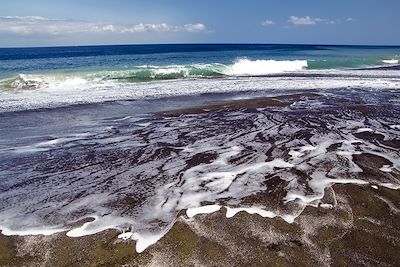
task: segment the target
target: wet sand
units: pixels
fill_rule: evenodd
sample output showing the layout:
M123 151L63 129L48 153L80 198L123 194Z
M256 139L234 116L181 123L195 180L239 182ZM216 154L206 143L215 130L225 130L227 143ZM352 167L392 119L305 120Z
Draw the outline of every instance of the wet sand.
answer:
M307 162L314 168L329 170L340 169L334 174L345 178L360 179L367 184L335 184L326 188L322 199L304 204L295 201L284 203L289 181L285 178L294 176L306 193L314 193L310 182L314 173L309 170L277 168L274 172L265 173L259 186L269 189L252 191L240 197L239 206L259 205L279 213L301 213L291 224L279 217L267 218L242 212L226 219L224 206L219 212L187 218L184 209L180 211L171 230L160 240L140 254L135 251L135 241L118 239L119 230L108 230L92 235L76 238L67 237L64 232L46 236L10 236L0 235L0 266L193 266L197 265L216 266L399 266L400 260L400 191L381 186L385 183L400 184L400 173L388 159L355 143L333 140L325 153L334 152L345 156L313 163L314 158L309 158ZM252 150L251 141L268 145L263 151L266 161L279 156L288 161L295 158L291 144L312 144L313 134L329 134L331 128L339 136L344 134L336 128L341 123L362 121L371 127L382 127L373 131L369 129L351 132L353 136L371 146L398 155L400 144L396 129L390 127L390 123L400 122L399 110L394 101L400 99L396 93L384 92L377 95L370 92L350 92L344 91L332 95L328 92L318 93L304 93L225 102L211 103L204 106L163 112L154 114L154 120L161 121L168 120L168 127L177 119L194 118L198 120L209 120L214 132L207 132L210 136L252 129L256 115L265 114L271 121L280 120L284 123L278 123L280 133L300 124L299 130L284 136L255 134L244 151L228 160L230 165L238 166L259 152ZM198 152L187 159L182 173L196 166L206 166L218 159L217 155L210 152ZM106 205L111 208L128 210L143 204L145 196L127 195ZM146 162L158 161L180 152L173 145L159 141L157 149L147 155ZM70 168L79 170L80 166L76 161L75 166L62 164L55 166L49 164L41 167L47 175L62 168L68 174ZM190 136L191 129L186 133L180 133L177 142L191 141L205 136ZM123 157L129 159L132 166L138 162L140 153L124 152ZM96 156L85 150L85 164L82 168L90 167L87 162L95 163ZM235 203L231 195L227 198L219 197L216 202L222 205ZM121 156L116 153L103 158L114 165ZM352 158L347 163L344 145L353 147ZM119 135L125 128L112 128L112 135ZM117 183L110 177L105 185ZM361 170L354 173L354 162ZM382 166L388 166L389 171L382 170ZM139 133L149 139L149 134ZM106 161L102 166L111 166ZM158 169L163 172L164 164ZM243 119L239 114L247 114ZM217 120L222 125L214 125ZM15 186L26 186L22 183ZM328 177L333 179L342 177Z
M198 215L193 219L189 219L181 213L171 231L157 243L141 254L135 252L134 241L123 241L117 238L119 232L111 230L89 236L78 238L71 238L62 233L46 236L8 237L0 234L0 266L174 266L188 266L192 265L219 266L346 266L398 266L400 262L400 197L398 191L380 187L376 190L370 186L342 185L335 185L333 189L336 202L326 196L326 203L331 203L334 208L308 207L291 225L278 218L271 219L242 212L231 218L226 218L223 210L209 215Z
M262 97L250 99L238 100L226 102L213 102L206 105L205 106L188 108L156 113L156 115L161 116L178 116L192 114L196 114L212 112L219 111L232 111L249 110L257 108L288 108L292 104L302 99L314 100L316 99L323 98L323 96L315 93L304 93L300 94L280 95L273 97Z

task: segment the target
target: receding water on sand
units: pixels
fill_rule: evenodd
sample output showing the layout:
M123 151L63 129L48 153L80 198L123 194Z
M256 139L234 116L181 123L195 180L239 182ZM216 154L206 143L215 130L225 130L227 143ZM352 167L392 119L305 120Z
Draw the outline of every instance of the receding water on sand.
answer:
M144 45L140 46L108 46L57 48L0 49L0 229L3 235L38 235L89 238L118 230L122 240L135 240L137 252L142 252L184 222L195 227L196 221L215 216L232 224L241 220L244 214L271 222L279 222L286 228L296 227L307 207L337 214L355 203L338 207L343 199L338 199L333 188L368 188L371 194L386 192L377 198L397 214L397 207L389 193L400 188L399 176L400 166L399 158L400 100L399 47L288 45Z
M241 211L266 217L280 217L291 224L307 205L330 207L335 204L321 202L327 189L336 184L370 185L379 187L396 188L400 185L399 132L400 110L397 91L380 89L379 90L341 89L305 91L287 95L284 90L270 97L217 102L172 111L142 114L128 112L130 107L134 108L136 102L122 103L108 103L105 109L110 114L90 114L91 106L78 106L53 110L2 113L2 123L9 134L2 137L0 149L2 183L0 189L0 224L3 234L50 234L54 232L69 230L68 236L81 236L109 229L132 229L132 238L138 240L137 250L142 251L163 236L173 224L179 212L186 209L189 217L218 210L222 206L227 208L227 218ZM63 122L70 112L80 114L71 124ZM91 220L77 228L71 226L86 218ZM126 113L118 117L118 110Z

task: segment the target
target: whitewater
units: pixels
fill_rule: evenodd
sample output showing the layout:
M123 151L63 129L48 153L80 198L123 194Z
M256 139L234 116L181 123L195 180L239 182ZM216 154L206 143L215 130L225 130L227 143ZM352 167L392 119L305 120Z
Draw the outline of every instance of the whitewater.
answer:
M80 104L98 103L107 101L153 99L168 97L199 95L209 93L223 93L247 91L266 91L270 93L274 90L296 90L352 87L353 88L386 89L399 88L399 72L395 70L382 70L378 69L364 70L309 70L307 61L297 60L290 61L256 60L240 59L231 65L211 64L187 66L180 66L176 65L159 67L155 66L141 66L131 70L84 72L33 74L20 74L15 77L0 80L0 112L42 108L48 108ZM368 85L364 84L368 80Z
M165 235L179 216L193 221L201 214L224 212L226 217L234 219L240 211L267 218L280 219L285 223L293 223L307 206L329 209L334 208L336 202L325 202L324 195L333 190L335 184L351 184L363 187L399 189L400 156L398 146L400 118L399 105L400 74L399 69L400 47L367 47L280 45L150 45L144 46L78 47L66 49L56 48L0 49L0 229L4 235L49 235L62 232L71 237L90 235L109 229L121 231L119 238L136 240L136 251L142 252Z

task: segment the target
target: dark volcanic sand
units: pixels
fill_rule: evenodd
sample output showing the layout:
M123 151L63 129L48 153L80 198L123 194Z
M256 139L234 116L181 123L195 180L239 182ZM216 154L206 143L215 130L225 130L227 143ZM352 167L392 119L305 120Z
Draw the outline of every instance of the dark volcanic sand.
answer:
M400 195L397 191L381 187L377 190L367 186L345 185L337 185L333 187L336 196L337 204L331 209L307 207L292 225L280 219L270 219L241 212L233 218L227 219L222 211L207 215L197 215L193 221L181 216L166 236L141 254L135 252L134 241L121 241L115 237L120 233L112 230L80 238L69 238L63 233L46 236L10 237L0 235L0 266L181 266L203 265L208 266L322 266L326 265L337 266L399 266L400 260Z
M118 231L110 230L79 238L66 237L65 232L46 236L0 236L0 266L169 266L329 266L400 266L400 195L398 190L386 188L384 184L399 185L400 174L398 170L399 148L399 134L400 114L398 93L388 91L378 92L344 90L335 92L307 93L209 104L202 107L158 113L143 123L151 122L152 126L143 130L130 130L127 125L116 125L106 134L70 145L61 150L41 152L37 158L21 157L14 163L5 164L9 170L35 165L35 176L27 178L20 172L23 182L9 186L9 190L28 188L33 183L51 188L58 177L79 185L69 198L77 199L91 192L105 192L120 187L114 199L104 203L104 207L125 214L147 206L151 188L163 182L179 179L177 183L161 194L160 198L166 196L165 204L178 195L181 204L184 194L209 193L200 203L216 203L233 207L261 206L279 216L272 219L240 212L232 218L225 218L225 207L218 212L188 219L180 205L162 219L176 218L174 226L161 240L140 254L135 252L134 241L117 240ZM213 162L226 152L223 148L181 156L183 147L195 143L207 137L218 145L239 144L244 148L226 160L227 170L240 169L228 188L221 187L221 181L213 176L213 187L205 182L198 185L201 189L184 188L185 184L197 185L184 174L198 166L204 172L215 169ZM350 179L364 182L367 184L326 184L323 191L324 197L320 200L301 202L299 198L286 202L289 192L307 197L320 195L318 184L325 179ZM268 162L278 158L292 163L293 167L274 167L256 172L248 164L260 158ZM79 209L53 220L82 218L91 211ZM140 177L134 168L157 162L153 172L140 171ZM133 184L149 189L135 194L125 189ZM279 217L285 214L299 215L291 225ZM147 146L138 148L125 145L140 140L146 140ZM159 217L150 217L142 222L164 225L168 222L153 221ZM172 167L166 171L166 167L179 160L185 163L176 170ZM54 199L61 201L66 193L61 191ZM313 153L325 144L325 150L319 154ZM46 218L61 211L55 207ZM315 146L311 152L300 148ZM158 134L161 128L168 136ZM96 181L86 186L85 180ZM128 184L125 176L134 181ZM211 191L220 186L222 191ZM64 157L70 153L76 158ZM383 165L391 170L382 171ZM372 129L358 131L361 127Z

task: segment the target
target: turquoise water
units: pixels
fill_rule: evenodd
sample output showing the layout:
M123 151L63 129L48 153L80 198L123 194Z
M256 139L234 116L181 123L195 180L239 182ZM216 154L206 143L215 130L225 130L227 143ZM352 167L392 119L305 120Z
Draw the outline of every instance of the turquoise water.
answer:
M127 82L188 78L205 78L209 77L267 75L273 73L279 73L291 71L329 69L349 69L381 66L397 64L400 57L400 47L342 46L294 45L151 45L67 47L0 49L0 76L2 89L18 87L31 87L40 86L34 79L25 81L24 74L48 76L55 78L65 75L78 76L91 82L101 80L119 80Z
M244 91L269 91L273 89L285 89L339 88L351 86L365 87L369 85L375 88L395 88L395 77L389 82L381 81L382 84L371 84L381 80L376 79L367 83L360 81L349 82L346 78L333 80L318 81L317 76L324 75L335 75L360 76L370 76L372 72L362 69L389 67L393 69L398 68L400 56L400 47L295 45L192 44L181 44L177 45L144 45L20 48L8 48L0 49L0 112L62 106L120 100L156 99L162 97L198 95L208 93L226 93ZM386 73L375 73L375 78L382 78L390 74ZM309 76L307 80L289 78L304 75ZM399 71L393 70L390 75L398 76ZM279 81L273 77L283 77Z

